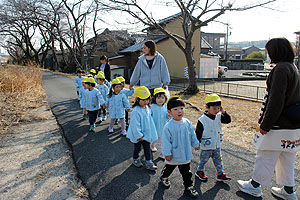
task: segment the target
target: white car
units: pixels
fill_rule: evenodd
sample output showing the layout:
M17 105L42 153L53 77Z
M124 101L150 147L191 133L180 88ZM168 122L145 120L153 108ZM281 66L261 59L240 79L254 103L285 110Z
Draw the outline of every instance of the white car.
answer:
M227 72L228 68L229 67L223 66L218 66L219 71L220 70L224 70L222 71Z

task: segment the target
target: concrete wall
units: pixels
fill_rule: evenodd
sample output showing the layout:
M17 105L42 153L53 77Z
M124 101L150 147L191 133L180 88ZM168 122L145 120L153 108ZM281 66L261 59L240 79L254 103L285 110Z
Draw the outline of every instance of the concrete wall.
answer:
M230 60L226 62L222 61L221 60L219 65L226 66L227 66L229 70L264 70L264 65L262 61L256 60Z

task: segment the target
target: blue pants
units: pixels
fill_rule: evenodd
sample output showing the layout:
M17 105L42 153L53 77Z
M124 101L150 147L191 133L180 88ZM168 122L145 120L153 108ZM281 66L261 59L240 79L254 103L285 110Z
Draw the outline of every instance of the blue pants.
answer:
M90 125L94 125L94 123L95 123L97 118L98 110L94 110L96 111L88 111L88 116Z
M197 171L204 171L204 167L207 162L211 156L212 160L213 158L213 162L216 168L218 176L219 174L220 176L223 172L223 167L221 154L221 150L222 149L218 148L214 150L201 150L200 157L200 162L198 166Z

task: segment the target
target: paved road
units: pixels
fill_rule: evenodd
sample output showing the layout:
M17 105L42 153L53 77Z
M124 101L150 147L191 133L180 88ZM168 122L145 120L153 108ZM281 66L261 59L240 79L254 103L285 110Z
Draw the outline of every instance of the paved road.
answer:
M158 159L158 155L154 153L154 161L160 169L155 172L150 172L142 168L138 169L131 165L131 158L133 151L133 145L124 137L120 135L120 126L115 127L117 132L109 135L106 130L108 126L108 121L95 128L96 133L88 133L88 122L82 119L82 114L76 99L76 94L72 79L62 75L58 75L48 72L44 72L44 87L48 96L48 101L56 117L64 132L66 138L72 147L74 160L75 164L83 183L87 186L91 199L107 200L112 199L128 199L132 200L139 199L191 199L183 194L183 188L181 176L177 168L170 177L171 187L165 190L159 182L160 172L164 165L162 161ZM196 179L195 184L196 189L200 194L199 199L256 199L237 190L236 179L249 179L252 172L255 156L254 154L244 149L226 142L223 144L223 158L225 170L233 180L227 183L218 183L215 181L216 175L215 169L211 160L207 163L206 172L209 178L208 183L202 183ZM191 168L194 174L199 160L199 151L194 151L194 159L191 164ZM270 192L270 187L263 189L264 194L263 199L275 199ZM300 173L296 170L296 182L298 193L300 193Z

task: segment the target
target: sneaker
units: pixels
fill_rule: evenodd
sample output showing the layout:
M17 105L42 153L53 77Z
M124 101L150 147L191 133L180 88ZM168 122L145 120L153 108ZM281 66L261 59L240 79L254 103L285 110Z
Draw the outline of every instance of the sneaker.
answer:
M288 200L296 200L298 199L296 193L294 192L290 194L287 193L284 189L284 187L279 188L277 187L272 187L271 190L272 194L283 199Z
M113 128L108 128L108 132L111 133L115 132L114 131Z
M95 132L94 129L95 128L94 125L90 125L89 132Z
M187 188L186 187L185 191L190 197L195 198L199 195L197 191L192 187L194 186L191 186Z
M195 176L197 177L202 181L207 181L208 179L208 178L204 173L204 171L196 171Z
M133 159L133 165L138 168L142 167L143 165L140 159L139 158L137 159Z
M170 187L170 183L168 179L169 178L162 178L161 176L160 180L161 178L161 182L166 188Z
M217 175L217 181L221 182L222 181L229 181L232 179L229 177L224 173L220 174L222 175Z
M124 130L120 133L124 136L128 135L127 134L126 130Z
M102 121L105 121L107 119L106 115L103 115L102 117Z
M239 189L243 192L256 197L261 197L262 195L262 191L261 186L257 187L258 188L253 187L253 185L251 183L251 179L247 181L239 180L237 181Z
M148 170L154 171L158 168L157 167L153 162L147 163L146 161L145 168Z

